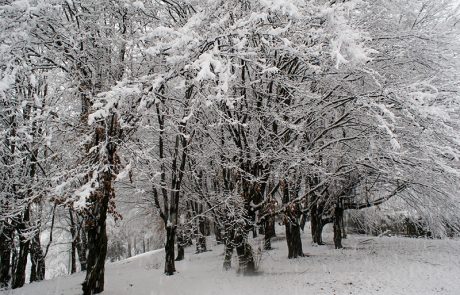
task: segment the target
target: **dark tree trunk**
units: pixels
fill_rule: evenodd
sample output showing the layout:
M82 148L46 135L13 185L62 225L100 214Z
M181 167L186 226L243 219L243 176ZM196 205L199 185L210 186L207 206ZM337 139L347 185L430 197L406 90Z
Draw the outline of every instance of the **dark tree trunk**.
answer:
M29 251L30 240L25 240L21 237L19 252L16 263L15 268L14 275L13 273L12 287L13 289L22 287L25 283L26 272L27 258Z
M177 246L178 252L177 256L175 260L178 261L180 261L184 259L184 248L185 240L183 231L182 230L178 233L177 238Z
M72 241L71 248L71 265L70 274L72 274L76 272L76 254L77 256L76 249L75 241Z
M37 232L32 241L30 248L31 263L31 267L30 282L40 281L44 280L45 276L45 259L43 251L41 246L40 239L40 234L37 230Z
M221 229L220 225L216 222L214 224L214 228L215 236L217 244L222 244L223 242L222 232Z
M231 269L231 261L234 249L233 240L234 235L234 231L232 226L231 221L227 220L225 224L224 240L225 248L225 255L223 265L224 270L228 270Z
M288 248L288 258L291 259L291 258L304 257L301 240L300 225L296 224L297 223L290 221L292 222L287 222L286 227L286 237Z
M225 255L223 265L224 270L228 270L231 269L231 261L234 249L234 248L231 242L229 242L225 244Z
M321 218L318 218L317 223L317 227L315 233L316 236L315 237L316 243L319 245L324 245L324 243L322 239L322 233L324 226L324 225Z
M109 201L113 192L111 185L111 178L112 176L110 172L104 172L104 187L102 192L96 192L93 196L92 213L86 225L88 235L87 240L88 253L87 257L87 270L85 279L82 285L83 294L86 295L97 294L103 292L104 288L104 283L105 263L107 251L107 243L106 220Z
M2 231L0 234L0 288L8 287L11 277L11 271L10 273L11 265L11 250L13 246L13 231L10 225L5 222L1 223Z
M71 237L72 237L71 248L71 261L70 274L72 274L76 272L76 261L77 241L77 229L72 210L72 208L69 208L70 229Z
M270 216L269 215L266 219L266 220L264 223L264 233L265 231L264 240L264 249L266 250L270 250L272 249L271 244L271 238L275 236L275 222L274 217Z
M238 234L235 239L236 251L237 256L238 254L238 272L245 274L250 274L255 272L256 268L251 246L247 240L247 236L248 232L245 234Z
M244 274L250 274L255 272L255 263L252 249L250 245L247 240L247 235L246 237L241 234L236 237L235 242L236 246L236 250L238 257L239 265L238 272L240 272Z
M303 212L301 216L300 227L303 232L305 230L305 226L307 221L307 213L305 212Z
M342 231L341 226L343 215L343 209L337 206L334 211L334 219L333 223L334 237L334 241L335 249L339 249L343 248L342 243Z
M312 241L313 243L317 243L316 237L317 238L316 232L317 228L317 220L318 222L317 213L317 208L315 203L316 201L316 197L312 196L310 200L311 200L310 205L310 225Z
M165 261L165 266L164 273L167 275L173 275L176 270L175 267L175 244L174 246L175 240L175 234L176 228L173 226L166 226L166 237L165 254L166 252Z
M250 216L251 218L252 226L251 226L252 228L253 238L257 238L258 234L257 231L256 220L256 216L255 212L252 211L254 210L250 210L251 214Z
M206 231L206 225L205 221L203 217L198 217L198 223L196 233L196 253L200 253L205 252L207 251L206 240L206 235L205 237Z
M87 242L86 233L84 229L84 225L83 224L81 228L77 233L76 245L79 259L81 271L86 271L87 269L87 247L88 249Z
M312 204L310 213L311 217L311 231L313 242L319 245L324 245L323 241L322 240L322 232L324 225L322 221L322 208L320 204L316 204L318 205L313 205Z
M24 212L22 222L18 225L19 245L19 253L18 253L12 280L12 287L13 289L22 287L25 283L26 271L27 259L29 252L30 240L26 236L26 228L30 218L30 209L31 208L27 207Z

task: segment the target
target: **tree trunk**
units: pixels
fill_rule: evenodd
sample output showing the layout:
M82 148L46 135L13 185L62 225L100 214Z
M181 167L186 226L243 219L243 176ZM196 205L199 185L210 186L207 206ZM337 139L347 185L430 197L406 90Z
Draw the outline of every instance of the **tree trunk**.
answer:
M316 205L314 204L313 203L310 207L310 225L312 241L313 243L317 243L317 237L316 233L317 227L317 223L318 219L317 218L317 214ZM313 201L313 198L312 199Z
M166 255L165 256L165 266L164 273L167 275L173 275L176 270L175 267L175 244L174 246L175 240L175 233L176 229L175 227L171 225L172 226L167 225L169 226L166 226L166 240L165 251Z
M71 237L72 237L71 248L71 259L70 274L72 274L76 272L76 261L77 241L77 230L72 210L72 208L69 208L70 229Z
M128 237L128 242L127 246L128 258L132 256L132 248L131 241L131 237Z
M223 265L224 270L228 270L231 269L231 261L234 249L233 242L234 233L231 221L230 220L226 220L225 224L224 239L225 251L225 255Z
M319 245L324 245L323 241L322 240L322 232L324 225L322 221L322 208L320 204L316 204L318 205L312 205L310 214L311 216L311 231L313 242Z
M196 251L197 255L199 253L206 252L207 249L206 244L206 235L205 237L206 231L206 226L205 221L203 217L199 217L198 216L197 221L196 240Z
M103 292L104 285L105 262L107 251L107 243L106 220L109 200L113 191L111 185L111 172L104 172L103 176L104 182L104 187L102 192L97 192L92 196L93 202L92 214L87 225L88 237L87 244L88 248L87 263L87 270L85 279L82 285L83 293L85 295L97 294Z
M299 225L294 222L287 222L286 227L286 237L288 248L288 258L291 259L291 258L304 257L304 255L302 247L300 229L300 225Z
M343 248L342 243L342 231L341 226L343 215L343 209L338 206L337 206L334 211L334 219L333 223L334 237L334 241L335 249L339 249Z
M178 233L177 238L177 244L178 252L177 256L175 260L178 261L180 261L184 259L184 246L185 240L183 231L182 230Z
M45 259L43 251L41 246L40 239L40 234L37 230L37 232L32 241L30 248L31 267L30 282L40 281L44 280L45 276Z
M255 263L252 248L248 242L247 239L247 234L246 237L241 234L236 237L235 242L236 246L236 250L238 257L239 264L238 271L244 274L250 274L255 272Z
M76 245L75 241L72 241L71 246L71 265L70 274L72 274L76 272Z
M27 207L24 212L22 222L18 225L19 243L19 254L17 255L17 259L15 263L15 268L13 273L12 284L13 289L22 287L25 283L26 271L27 259L29 252L30 240L26 236L25 230L29 221L30 215L30 209L31 208Z
M1 226L2 230L0 233L0 288L4 288L8 287L11 277L10 269L11 267L11 253L13 236L13 232L11 226L5 222L2 222Z
M217 244L222 244L223 242L222 233L221 228L217 222L215 222L214 225L214 231Z
M315 237L316 243L319 245L324 245L324 243L322 239L322 233L324 226L324 225L320 216L317 221L315 233L316 236Z
M275 222L274 217L270 216L269 215L266 219L266 220L264 223L264 249L266 250L270 250L272 249L271 244L271 238L275 236Z
M231 261L234 249L234 248L231 242L229 242L225 244L225 255L223 265L224 270L228 270L231 269Z
M77 250L80 264L80 268L82 272L87 270L87 247L88 249L87 242L86 233L84 229L84 225L82 225L81 229L77 232L76 243Z

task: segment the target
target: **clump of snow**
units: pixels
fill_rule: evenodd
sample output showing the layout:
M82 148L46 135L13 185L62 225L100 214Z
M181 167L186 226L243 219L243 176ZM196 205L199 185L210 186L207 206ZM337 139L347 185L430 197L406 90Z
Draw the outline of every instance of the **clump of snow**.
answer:
M300 1L294 0L260 0L261 5L267 9L271 10L272 11L278 11L284 14L294 17L298 17L300 16L300 12L298 6L301 4Z

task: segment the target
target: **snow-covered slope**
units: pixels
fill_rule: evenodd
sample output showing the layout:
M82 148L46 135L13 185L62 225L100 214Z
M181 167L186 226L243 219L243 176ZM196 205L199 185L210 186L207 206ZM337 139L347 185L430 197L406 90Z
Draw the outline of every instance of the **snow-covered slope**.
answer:
M107 265L105 294L115 295L132 294L172 295L177 294L197 295L216 294L221 295L236 294L306 294L317 295L321 294L336 295L354 294L423 295L437 294L460 295L460 240L435 240L386 237L379 238L353 235L344 241L345 249L335 251L331 245L313 246L309 237L303 237L304 252L311 256L288 261L286 242L280 236L273 244L275 249L261 254L259 273L250 277L237 274L236 269L226 272L222 270L223 250L221 245L210 245L211 251L200 254L193 254L193 248L186 249L186 260L176 264L178 273L170 277L163 275L163 250L157 250L122 261ZM82 272L74 275L43 282L31 284L17 290L3 292L9 295L23 295L61 294L66 295L81 294L80 284L85 276ZM254 246L258 248L258 240L254 240ZM237 267L236 256L232 266ZM325 240L330 241L331 237L326 235Z

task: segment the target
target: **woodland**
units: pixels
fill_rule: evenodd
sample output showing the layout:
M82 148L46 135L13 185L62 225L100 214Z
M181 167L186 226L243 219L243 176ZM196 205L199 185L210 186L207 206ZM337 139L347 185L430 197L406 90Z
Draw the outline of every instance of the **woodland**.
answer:
M82 287L83 295L103 293L105 263L164 246L164 275L176 274L175 262L184 259L184 248L193 244L197 253L206 252L209 238L223 245L222 268L231 271L232 255L238 257L238 273L249 274L257 271L254 246L248 240L263 235L263 251L270 251L276 224L284 227L288 252L284 259L303 258L301 231L310 232L314 244L323 246L323 226L332 223L334 248L340 249L346 233L344 220L358 216L369 228L400 215L417 233L437 240L457 236L460 229L460 102L460 5L454 0L146 0L4 0L0 2L0 289L18 289L26 283L44 280L52 269L44 262L56 242L69 247L69 272L86 271Z

